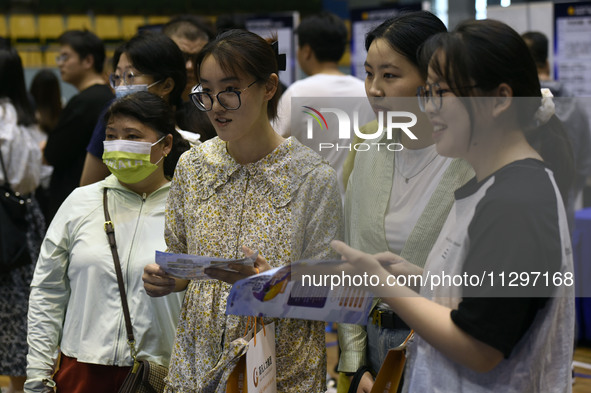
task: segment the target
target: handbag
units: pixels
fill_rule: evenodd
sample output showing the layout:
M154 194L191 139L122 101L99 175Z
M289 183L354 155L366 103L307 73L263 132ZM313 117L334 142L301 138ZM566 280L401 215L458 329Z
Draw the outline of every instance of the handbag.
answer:
M132 368L119 389L119 393L163 393L165 386L164 379L167 375L168 371L166 367L150 361L137 359L137 350L135 347L135 342L123 278L122 271L115 238L114 226L111 220L108 208L107 188L105 188L103 194L103 202L105 221L104 228L107 235L115 267L124 316L127 335L127 342L130 348L131 356L134 362Z
M376 377L370 393L395 393L399 391L401 381L406 361L406 350L409 340L411 340L414 334L412 329L402 344L395 348L389 350ZM358 386L365 372L371 372L369 368L365 366L361 366L355 374L351 382L348 392L357 392Z
M265 326L261 318L262 329L257 332L257 317L249 317L248 326L253 319L255 328L244 336L243 341L248 340L244 353L240 358L228 377L226 384L219 384L216 393L239 393L243 392L254 393L277 393L276 372L275 331L275 326L273 322ZM252 336L249 340L248 336Z
M0 186L0 273L6 273L18 267L32 263L27 240L27 233L29 229L29 224L27 220L27 215L29 206L32 202L31 198L12 191L3 159L1 149L0 152L0 163L2 167L5 183Z

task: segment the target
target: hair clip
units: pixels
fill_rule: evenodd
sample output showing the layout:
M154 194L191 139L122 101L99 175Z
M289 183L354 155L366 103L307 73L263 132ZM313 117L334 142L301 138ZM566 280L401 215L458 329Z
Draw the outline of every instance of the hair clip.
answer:
M534 115L534 119L537 127L547 123L550 119L555 113L555 105L553 99L553 95L549 88L542 88L541 91L542 96L541 101L541 105L537 110Z
M279 54L278 41L275 41L271 44L275 55L278 66L278 70L281 71L285 71L286 69L286 54Z

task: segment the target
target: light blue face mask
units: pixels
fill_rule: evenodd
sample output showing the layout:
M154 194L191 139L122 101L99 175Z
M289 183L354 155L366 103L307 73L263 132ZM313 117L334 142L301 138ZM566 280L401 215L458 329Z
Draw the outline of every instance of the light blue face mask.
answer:
M145 84L127 85L123 84L115 87L115 95L117 99L128 95L134 93L142 91L148 91L149 88L160 82L161 81L157 81L149 85Z

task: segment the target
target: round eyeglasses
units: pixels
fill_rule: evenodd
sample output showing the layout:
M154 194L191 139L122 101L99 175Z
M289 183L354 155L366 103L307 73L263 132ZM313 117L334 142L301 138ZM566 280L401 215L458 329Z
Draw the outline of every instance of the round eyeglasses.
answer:
M122 75L118 75L114 73L110 74L109 79L110 84L112 88L114 88L118 86L122 83L125 85L133 85L134 83L134 78L137 77L145 75L146 74L135 74L131 71L125 71Z
M432 83L425 86L418 87L416 94L418 98L419 107L422 112L426 112L426 108L430 100L434 108L433 109L437 112L441 110L443 101L442 99L444 94L449 93L454 91L448 88L444 89L440 87L438 83ZM455 89L468 89L477 88L479 85L471 85L473 86L457 87Z
M240 108L241 104L241 100L240 95L250 87L255 84L258 80L255 80L245 88L240 90L225 90L216 94L215 97L222 107L228 110L236 110ZM196 107L202 111L209 111L212 109L214 100L211 94L202 90L202 84L195 86L189 96Z
M432 84L428 84L425 86L421 86L417 88L417 94L419 105L419 107L422 112L426 112L426 108L430 100L432 102L435 111L439 111L442 106L442 102L443 94L451 92L450 89L441 89L438 83L434 83Z

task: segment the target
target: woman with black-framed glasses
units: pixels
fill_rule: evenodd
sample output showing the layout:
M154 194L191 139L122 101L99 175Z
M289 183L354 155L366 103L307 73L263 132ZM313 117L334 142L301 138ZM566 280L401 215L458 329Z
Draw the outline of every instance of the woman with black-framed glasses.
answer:
M210 392L220 385L225 392L225 380L220 376L226 365L218 361L227 356L232 341L243 336L247 318L225 314L226 302L230 287L227 283L272 267L282 266L299 259L327 259L333 256L329 243L331 239L340 238L342 222L341 201L334 170L318 155L292 138L284 139L271 127L270 120L276 116L278 97L278 65L276 47L248 31L232 30L219 36L205 47L197 59L199 85L191 95L193 102L206 113L214 126L218 136L193 149L182 157L177 168L168 203L165 234L169 252L238 259L243 256L244 246L258 251L260 256L253 266L244 266L233 272L209 271L210 280L189 282L168 276L155 264L146 266L144 277L146 292L153 296L162 296L177 290L187 289L167 381L167 392ZM275 319L277 392L320 392L326 389L325 335L323 322Z
M434 83L429 83L425 86L421 86L417 88L417 94L419 106L421 112L426 112L427 106L431 103L436 111L440 110L442 106L443 102L443 98L445 94L453 93L453 90L450 88L443 88L436 82ZM457 87L453 88L458 90L473 89L479 87L476 85L469 85L471 86Z
M144 32L138 34L125 43L118 47L113 56L114 69L109 78L109 82L117 98L139 91L148 91L159 96L169 104L175 113L176 118L178 108L183 105L182 94L186 84L187 76L183 54L174 41L160 33ZM103 179L109 175L109 171L102 161L103 147L102 143L105 137L105 125L99 120L93 132L92 138L87 148L87 153L83 172L80 181L80 185L86 185ZM200 137L200 129L212 128L205 118L205 122L198 124L192 124L188 130L177 129L183 137L193 144L199 143Z
M255 80L243 89L228 89L221 91L214 95L211 95L209 91L204 91L202 84L197 85L190 94L191 100L198 109L205 112L212 110L215 98L221 106L228 110L236 110L240 108L241 104L241 93L245 91L257 82L259 80Z
M434 35L421 47L421 67L428 69L427 86L422 92L423 106L433 126L437 151L443 156L462 158L473 167L476 176L456 191L453 206L423 268L419 268L393 253L368 254L334 241L333 246L347 261L337 268L339 273L376 275L382 283L394 276L399 284L411 274L422 278L414 288L406 286L366 286L367 290L383 299L416 333L410 348L403 392L444 391L474 393L497 392L571 392L572 363L575 313L574 300L573 254L564 205L574 173L571 145L560 120L556 117L551 93L541 88L535 63L520 35L506 24L493 20L469 20L459 24L453 32ZM325 274L330 271L318 268L316 273Z

